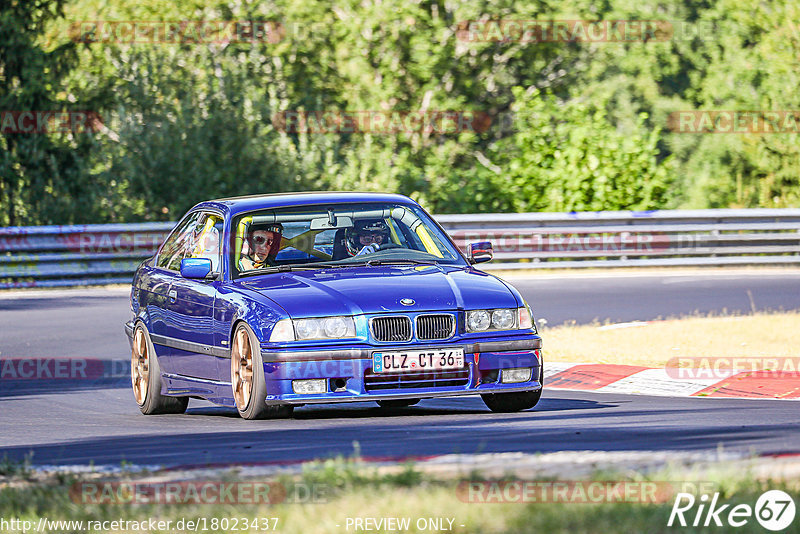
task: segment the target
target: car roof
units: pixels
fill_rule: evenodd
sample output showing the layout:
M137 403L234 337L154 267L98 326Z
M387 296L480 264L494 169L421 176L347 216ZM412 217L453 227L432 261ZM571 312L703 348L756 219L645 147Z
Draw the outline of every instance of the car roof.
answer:
M364 202L391 202L403 204L417 204L406 196L398 194L367 192L294 192L292 193L283 193L245 196L216 199L199 203L192 209L215 208L233 216L239 213L256 210L304 205L353 203Z

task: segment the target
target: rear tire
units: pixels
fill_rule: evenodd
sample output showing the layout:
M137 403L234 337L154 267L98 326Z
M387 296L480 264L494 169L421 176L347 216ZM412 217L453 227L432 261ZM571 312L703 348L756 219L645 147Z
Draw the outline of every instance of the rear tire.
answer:
M277 418L288 417L293 412L293 405L267 405L265 401L266 397L266 383L263 364L260 352L260 343L251 328L246 323L240 323L234 333L231 349L231 381L236 408L242 418L250 420L255 419Z
M400 408L405 407L412 406L420 402L421 399L399 399L395 400L380 400L376 401L378 405L382 408Z
M501 413L509 413L521 411L533 408L537 405L541 397L543 389L543 363L540 367L540 372L539 381L542 386L539 390L514 393L509 393L487 394L481 396L485 404L492 412Z
M142 322L136 325L133 336L133 343L131 361L131 378L134 397L141 412L146 415L165 414L181 414L185 412L189 401L189 397L170 397L162 394L162 379L157 358L149 332Z

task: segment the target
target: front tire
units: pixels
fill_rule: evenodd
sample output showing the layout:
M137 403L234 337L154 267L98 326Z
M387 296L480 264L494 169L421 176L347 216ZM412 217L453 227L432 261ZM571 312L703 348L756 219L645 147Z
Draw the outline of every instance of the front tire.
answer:
M138 323L134 331L131 364L131 378L134 397L141 412L146 415L163 414L183 414L188 406L189 397L173 397L162 395L162 379L158 361L149 332L143 323Z
M242 418L251 420L257 419L288 417L293 411L292 405L284 405L272 406L266 404L266 383L258 339L250 327L244 323L240 323L235 330L231 350L231 381L236 408Z
M492 412L501 413L509 413L521 411L533 408L537 405L541 397L543 389L543 363L540 368L539 382L542 386L539 390L514 393L507 393L489 394L481 395L482 399L486 405Z

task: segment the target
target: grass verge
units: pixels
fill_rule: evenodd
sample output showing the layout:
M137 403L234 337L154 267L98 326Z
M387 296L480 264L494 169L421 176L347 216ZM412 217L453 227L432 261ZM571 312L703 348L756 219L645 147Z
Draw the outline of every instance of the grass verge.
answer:
M602 325L566 325L540 328L540 332L544 341L545 361L639 365L650 367L663 367L671 358L686 357L800 357L800 312L786 313L760 313L744 316L702 317L691 317L644 323L623 328L608 328Z
M175 532L177 521L205 521L206 532L233 531L232 520L274 519L270 522L279 532L326 533L356 532L355 519L408 518L404 532L522 533L531 532L571 533L616 532L723 532L731 527L685 528L667 526L674 501L674 495L656 502L588 502L572 491L558 502L470 502L463 490L464 484L484 481L478 473L459 479L438 479L417 470L410 464L398 466L389 473L353 460L336 459L312 464L299 476L284 476L272 481L288 486L325 487L325 492L316 492L317 498L271 505L163 504L86 504L76 498L75 485L86 479L60 476L48 481L8 486L0 490L0 517L38 522L39 518L68 521L146 521L150 519L172 522L172 527L160 531ZM713 497L717 492L719 505L728 504L728 510L739 503L753 507L763 492L777 489L787 492L796 502L800 502L800 481L789 479L766 479L730 466L713 464L710 468L668 468L647 476L606 472L598 472L588 480L612 482L685 484ZM765 532L754 517L736 532ZM383 528L372 522L369 532L395 532L399 529ZM785 532L800 533L800 522L796 521ZM686 513L690 526L697 510L696 506ZM229 482L240 480L230 472L221 479ZM211 518L228 518L228 523L217 522L215 528ZM262 532L266 529L249 527L238 531ZM117 528L115 532L131 531L135 529ZM516 481L512 475L502 481ZM541 484L555 481L540 479ZM73 524L71 531L81 531Z

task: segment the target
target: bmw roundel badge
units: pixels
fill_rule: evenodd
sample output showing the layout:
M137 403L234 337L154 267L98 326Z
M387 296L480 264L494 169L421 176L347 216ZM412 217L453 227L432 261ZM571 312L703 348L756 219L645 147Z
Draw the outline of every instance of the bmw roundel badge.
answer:
M405 306L411 306L415 304L415 300L414 300L410 298L404 298L400 300L400 303Z

